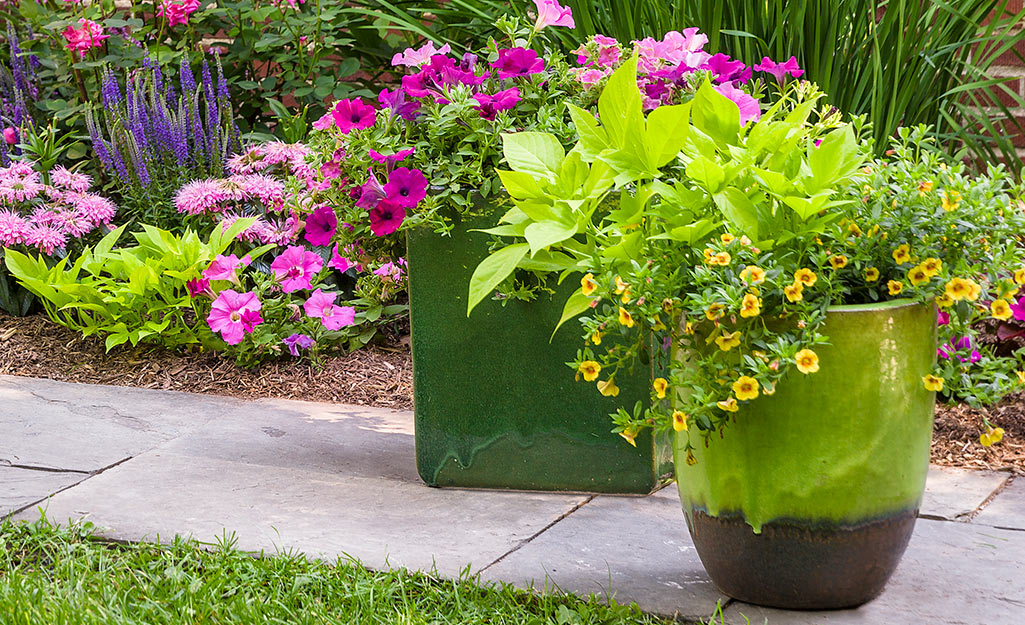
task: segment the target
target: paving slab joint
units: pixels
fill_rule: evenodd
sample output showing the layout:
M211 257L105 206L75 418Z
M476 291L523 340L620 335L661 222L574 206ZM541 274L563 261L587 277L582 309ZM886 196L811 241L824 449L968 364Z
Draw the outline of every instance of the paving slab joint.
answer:
M551 522L529 537L524 540L489 564L478 571L478 575L483 573L493 566L497 565L507 557L529 544L538 537L575 512L595 499L598 495L594 494L589 496L583 501L575 505L569 510Z
M88 475L94 474L94 472L83 470L68 469L16 464L4 460L0 460L0 466L11 468L33 471L56 473L70 473Z
M980 504L976 509L969 513L964 515L960 515L956 520L960 522L968 522L973 519L1016 480L1016 475L1012 473L1010 476L994 489Z
M83 483L87 480L106 471L116 467L132 459L132 457L126 457L112 464L90 472L59 469L55 470L36 467L20 467L16 465L9 465L13 468L18 468L50 472L65 473L76 473L84 475L86 477L80 481L62 488L39 499L19 508L11 510L8 514L0 515L0 521L12 518L16 515L33 508L43 502L60 493L75 487Z

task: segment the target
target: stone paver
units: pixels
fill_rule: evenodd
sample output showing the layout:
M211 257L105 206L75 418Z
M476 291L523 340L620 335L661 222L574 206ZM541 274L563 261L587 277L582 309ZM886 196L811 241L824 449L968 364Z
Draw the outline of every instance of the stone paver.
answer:
M881 596L858 609L829 612L797 612L767 609L740 603L731 604L726 611L726 622L732 625L747 625L746 616L752 625L879 625L887 624L970 625L1021 625L1025 620L1025 532L1008 531L962 523L920 519L903 560Z
M1010 474L1005 472L975 471L942 467L931 467L927 481L927 485L919 515L929 518L948 520L955 520L968 516L974 511L992 494L996 491L1010 478Z
M30 470L0 466L0 518L45 499L50 495L78 483L87 478L88 474L81 473L59 472Z
M1025 531L1025 477L1019 476L1001 492L973 519L973 523Z

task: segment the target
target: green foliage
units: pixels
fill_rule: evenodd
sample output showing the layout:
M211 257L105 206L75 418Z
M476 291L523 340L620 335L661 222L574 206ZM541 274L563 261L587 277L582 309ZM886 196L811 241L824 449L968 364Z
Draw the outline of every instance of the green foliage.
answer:
M185 283L199 276L199 270L229 247L237 234L253 223L251 219L240 219L226 231L215 230L206 244L191 230L180 236L149 226L143 226L143 231L132 233L137 245L113 249L125 230L125 225L114 230L93 247L85 249L77 259L64 258L51 267L43 256L35 258L10 249L5 253L5 264L21 285L41 299L46 312L53 321L88 336L96 335L104 338L107 350L125 343L148 343L174 348L199 343L209 334L204 321L196 312Z

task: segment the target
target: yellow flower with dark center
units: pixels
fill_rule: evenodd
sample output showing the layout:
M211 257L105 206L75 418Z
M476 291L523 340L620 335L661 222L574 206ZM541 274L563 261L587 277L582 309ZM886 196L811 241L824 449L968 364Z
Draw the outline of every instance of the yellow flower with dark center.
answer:
M971 286L968 280L958 277L954 277L945 286L944 293L953 301L960 301L969 297L971 293Z
M741 271L740 275L741 279L751 284L757 285L765 281L766 275L765 271L761 268L753 265L748 265Z
M879 279L880 275L878 268L874 267L870 267L865 270L864 275L866 282L875 282Z
M739 346L741 342L740 339L740 331L735 331L731 333L725 332L716 338L714 342L723 351L728 351L734 347Z
M616 288L615 291L616 294L621 294L629 289L629 285L626 283L617 275L615 279Z
M689 335L693 335L694 331L692 322L688 321L685 323L684 330L684 334ZM707 311L706 314L707 316Z
M620 306L619 311L619 315L618 319L620 324L629 328L632 328L634 325L634 320L630 312Z
M602 336L603 336L601 332L596 331L591 335L591 340L594 345L600 345L602 341Z
M726 400L718 401L717 406L722 410L728 412L736 412L740 409L736 399L730 395Z
M659 377L653 381L653 388L656 393L656 397L659 399L664 399L666 394L666 390L668 386L667 380L663 378Z
M1015 372L1019 383L1025 385L1025 371L1020 370Z
M725 312L725 306L718 303L714 303L707 308L705 312L706 318L712 321L718 320L724 316Z
M754 317L760 314L761 299L749 293L744 296L741 305L740 316L746 318Z
M926 390L936 392L942 391L944 383L944 379L932 374L928 374L922 378L923 383Z
M614 397L618 396L620 389L614 382L614 378L610 378L606 381L597 381L597 387L600 393L604 396L609 397L609 396Z
M638 432L635 428L631 427L620 432L620 436L633 446L636 447L635 439Z
M943 294L937 297L935 301L937 306L940 308L947 308L953 305L954 301L947 293L943 293Z
M710 248L705 248L703 252L704 262L707 264L712 264L712 258L715 252Z
M834 270L838 270L847 266L848 262L848 259L845 255L840 254L834 255L829 258L829 262Z
M982 290L981 285L972 280L968 280L969 286L969 293L967 299L970 301L976 301L981 295Z
M755 399L760 394L759 390L760 386L757 380L748 376L740 376L732 385L732 389L737 399L744 401Z
M714 254L712 258L709 262L710 265L719 266L726 266L730 264L732 258L730 254L724 251Z
M926 259L919 265L929 278L931 278L938 274L942 269L942 261L937 258L931 257Z
M581 279L582 295L588 296L592 295L597 290L598 284L593 279L593 273L586 273Z
M654 321L652 325L652 330L657 331L662 331L666 329L666 327L659 316L656 316Z
M687 465L692 466L696 465L698 461L690 449L689 451L688 449L685 461Z
M808 374L819 371L819 358L817 354L810 349L805 348L799 351L795 355L795 362L798 369L801 373Z
M1022 268L1015 271L1014 276L1014 281L1019 285L1025 285L1025 268Z
M674 306L673 300L670 298L666 298L662 301L661 306L662 309L667 315L671 315L673 310Z
M997 299L992 302L990 309L993 317L1000 320L1008 320L1012 315L1012 311L1008 302L1003 299Z
M887 284L888 292L891 296L900 294L903 289L903 285L901 281L890 280Z
M796 282L790 285L784 286L783 290L786 297L789 302L795 302L803 300L803 286L800 282Z
M930 180L926 180L919 183L918 188L920 195L924 195L932 190L934 186L934 182Z
M848 236L855 237L860 237L863 233L859 226L856 223L852 222L848 225L847 230Z
M583 375L584 380L590 382L596 380L599 375L602 368L598 362L587 360L581 363L578 367L578 372Z
M898 265L911 262L910 249L909 245L905 244L901 244L892 252L892 256Z
M805 268L800 268L794 274L794 278L795 282L798 282L805 287L813 287L817 280L817 276L811 269Z
M941 195L941 205L944 210L949 212L955 210L959 207L961 199L961 195L958 191L950 190L944 190Z
M725 233L720 236L720 240L721 240L723 244L729 244L735 240L735 236L729 233Z
M929 277L925 270L919 265L908 271L907 276L910 282L913 286L917 286L929 280Z
M687 415L678 410L672 413L672 417L673 429L678 432L688 430Z
M632 299L632 290L628 287L623 291L621 298L621 302L624 304L629 304Z
M988 428L987 432L980 436L980 442L983 446L988 447L1000 442L1002 440L1004 433L1004 429L997 427L999 428Z
M878 224L876 224L871 227L868 232L868 237L873 237L877 234L878 234L881 228Z

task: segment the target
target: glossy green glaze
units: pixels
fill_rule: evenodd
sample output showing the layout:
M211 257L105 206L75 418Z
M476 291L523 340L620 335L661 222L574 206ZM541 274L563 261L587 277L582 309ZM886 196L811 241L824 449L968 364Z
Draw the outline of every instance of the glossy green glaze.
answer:
M575 372L567 366L581 346L578 323L569 322L549 341L567 296L578 286L577 280L567 280L552 298L545 296L531 303L484 300L467 319L466 313L469 278L480 261L487 256L489 236L468 230L491 227L497 222L498 214L487 214L459 223L449 238L422 229L411 231L408 240L417 466L422 479L429 485L469 487L628 493L650 493L671 470L671 442L667 439L657 444L650 435L638 437L636 449L612 432L609 415L618 407L648 398L651 370L638 370L634 376L616 378L621 391L619 398L603 398L591 383L575 382Z
M684 462L683 437L677 437L675 471L685 512L699 509L714 517L741 515L757 534L764 523L779 520L848 525L918 508L924 489L933 421L934 393L925 390L921 378L930 372L935 358L936 340L935 307L900 301L873 305L830 308L824 332L832 343L816 350L820 358L820 371L806 376L795 370L779 383L775 396L761 397L741 409L723 435L694 451L699 463L690 467Z

